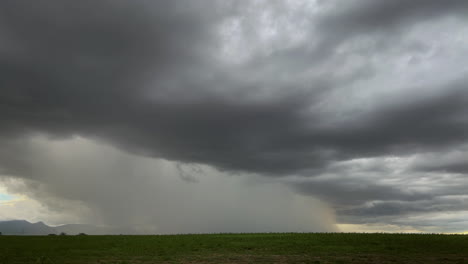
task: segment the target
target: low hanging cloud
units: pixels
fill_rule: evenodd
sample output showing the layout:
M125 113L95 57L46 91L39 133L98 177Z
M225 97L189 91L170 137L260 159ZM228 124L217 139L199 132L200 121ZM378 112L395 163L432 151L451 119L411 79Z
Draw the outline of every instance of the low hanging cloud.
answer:
M178 175L190 186L197 186L199 180L180 170L180 166L206 166L223 174L254 175L289 188L298 193L320 198L336 210L339 221L345 223L380 223L396 224L395 219L439 212L463 212L463 188L467 187L466 176L466 146L468 142L468 97L466 60L468 53L466 1L378 1L356 0L343 4L337 1L200 1L165 1L154 3L147 1L45 1L37 2L7 0L0 3L0 121L0 171L4 175L44 184L44 193L51 193L57 198L85 201L88 205L99 204L101 196L90 202L80 195L67 197L68 192L53 189L52 179L43 176L38 168L54 167L53 160L39 162L43 150L25 149L28 139L46 136L48 144L78 137L116 148L136 157L180 164ZM111 162L89 174L91 178L111 180L106 175L120 175L129 181L110 181L123 188L132 182L146 181L132 177L133 171L122 174L108 167L122 168ZM76 170L50 173L68 180L88 178ZM81 161L59 161L72 167ZM82 186L76 191L86 193L86 187ZM105 211L110 202L98 209Z

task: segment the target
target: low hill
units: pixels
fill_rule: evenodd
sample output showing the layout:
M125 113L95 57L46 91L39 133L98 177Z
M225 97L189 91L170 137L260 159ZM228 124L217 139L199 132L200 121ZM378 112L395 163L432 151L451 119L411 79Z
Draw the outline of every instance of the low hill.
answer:
M0 222L0 232L4 235L45 235L53 233L57 233L56 229L47 225L42 222L33 223L23 220L13 220L11 221L6 221Z
M31 223L25 220L12 220L10 221L0 221L0 232L4 235L41 235L56 234L65 233L70 235L74 235L82 233L95 235L116 234L124 233L127 234L132 234L131 230L128 229L126 230L114 228L80 224L70 224L58 226L49 226L43 223L44 222Z

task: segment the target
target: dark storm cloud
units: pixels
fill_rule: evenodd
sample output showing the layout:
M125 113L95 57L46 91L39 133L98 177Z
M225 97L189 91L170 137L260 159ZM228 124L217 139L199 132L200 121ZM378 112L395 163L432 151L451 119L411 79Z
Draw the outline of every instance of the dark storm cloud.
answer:
M415 168L417 169L428 172L444 172L455 173L468 174L468 165L466 160L463 160L459 161L454 161L453 163L439 164L432 164L422 165Z
M406 201L424 200L431 197L429 194L422 193L415 193L403 190L396 186L387 186L380 184L374 184L367 180L359 179L357 176L355 180L349 181L336 180L322 181L314 181L297 184L296 188L302 192L308 194L313 194L325 200L330 201L337 207L340 208L350 206L358 206L364 204L369 201L385 201L399 199Z
M397 216L407 215L416 213L439 212L464 211L468 210L468 206L466 204L467 200L466 196L462 199L455 197L453 198L449 197L444 199L438 198L431 200L407 201L406 200L398 201L392 201L378 202L370 203L367 207L338 211L343 217L350 216L361 222L365 222L376 217ZM356 216L359 216L359 220Z
M450 0L446 1L428 0L424 0L406 1L402 0L384 1L360 0L349 1L344 4L340 2L333 14L329 16L323 21L333 27L340 28L362 33L375 30L382 30L394 28L399 26L403 27L428 20L437 19L443 16L456 16L465 17L468 11L468 2L461 0Z
M98 137L134 151L179 161L207 163L223 169L262 172L274 174L290 173L325 164L329 158L345 159L354 156L387 154L392 149L402 146L419 147L455 143L466 140L467 130L466 120L453 120L446 118L466 115L466 90L461 79L458 89L447 88L447 93L431 98L391 104L381 109L369 109L360 115L356 114L353 124L340 124L322 129L320 124L329 117L308 112L306 108L321 109L314 106L324 94L312 85L307 92L273 98L250 99L247 95L266 85L272 85L271 81L249 84L227 77L225 73L216 70L216 60L210 61L206 48L214 48L210 23L216 20L201 19L203 13L182 9L174 3L154 5L139 1L131 4L127 1L111 4L106 1L71 3L50 1L47 5L22 1L7 1L2 4L3 17L2 21L3 35L11 50L2 56L2 131L14 133L44 132L63 136L78 134ZM231 94L236 90L240 92L240 98ZM276 76L265 76L274 80ZM210 74L214 76L203 79Z
M46 4L7 1L2 3L4 38L8 40L2 56L2 89L1 106L2 132L13 134L43 132L62 137L74 134L96 136L137 152L142 151L150 155L189 162L209 163L226 169L285 171L307 166L305 159L318 154L308 153L303 157L287 157L281 153L284 148L268 150L269 146L301 131L304 118L299 114L308 100L297 97L248 102L242 99L231 98L223 92L224 85L236 89L244 83L222 83L229 81L214 68L205 69L209 48L215 48L210 39L210 24L201 17L205 15L178 8L176 4L151 5L143 2L112 4L106 1L71 3L50 1ZM211 72L217 76L212 80L203 80L202 75ZM278 163L272 170L265 167L273 161ZM143 8L155 9L155 14ZM246 87L251 92L258 87ZM208 51L197 50L201 46ZM148 92L145 85L151 85ZM198 57L204 52L205 58ZM155 81L148 84L143 81Z
M356 119L355 124L351 124L345 131L339 131L332 142L339 142L338 146L350 149L362 154L370 152L374 155L380 153L391 154L394 150L396 155L400 151L404 152L408 150L412 152L415 148L420 151L425 148L438 148L466 142L468 133L468 112L466 106L468 102L468 91L465 86L466 80L462 79L454 83L445 84L439 88L448 90L445 94L428 98L424 95L415 94L413 99L398 98L390 103L382 102L383 106L363 115L361 119Z
M319 176L328 174L349 175L349 181L329 180L304 182L297 188L300 192L318 196L334 204L342 215L384 215L388 212L402 213L405 209L394 209L409 202L428 200L447 194L460 194L449 187L436 190L404 190L402 181L391 185L377 180L392 174L395 169L384 162L374 163L372 168L344 167L356 173L348 173L338 166L341 162L362 158L406 157L424 152L443 152L468 143L468 94L466 74L461 66L436 57L443 52L423 36L406 39L406 29L437 18L463 17L468 9L467 1L350 1L312 16L302 9L297 16L281 14L287 8L278 2L240 3L173 1L31 1L5 0L0 3L0 137L0 164L3 173L34 178L29 163L33 155L21 146L22 139L37 134L60 138L78 135L114 145L128 152L185 163L207 164L226 171L256 173L268 176ZM417 180L424 171L467 173L465 159L460 158L442 163L416 164L406 169L409 179ZM425 83L403 78L413 69L436 65L441 61L447 65L446 72L424 71ZM270 11L277 20L294 25L293 29L262 26L258 19ZM399 72L392 72L401 59L409 56L416 65ZM276 30L279 37L269 46L258 36ZM293 36L294 28L302 34L303 41L285 45ZM361 207L372 201L392 202L372 209ZM373 41L355 46L353 40L363 35ZM465 28L466 20L459 19L450 29ZM235 22L229 32L220 32L229 19ZM224 44L230 55L222 57ZM440 76L437 82L428 81ZM230 38L223 40L224 33Z
M403 219L414 215L435 214L448 214L456 212L465 212L467 208L466 203L467 199L466 190L468 183L467 176L458 170L454 171L429 169L422 170L421 164L427 165L432 163L436 167L441 167L446 161L464 157L466 162L467 152L456 151L451 153L439 152L427 154L419 154L409 157L402 156L398 157L372 158L360 159L337 163L323 170L321 174L314 178L305 178L288 181L299 192L310 195L315 195L323 200L332 202L340 222L364 224L369 223L388 223L409 225L417 227L418 223L405 223ZM439 225L443 223L441 219Z
M432 173L439 173L464 174L468 174L468 157L466 152L466 146L463 146L451 151L444 155L437 154L431 153L424 155L414 161L412 165L412 170L421 172Z
M466 221L467 201L468 197L465 195L453 196L449 196L435 197L432 199L413 201L398 200L394 201L377 201L368 203L366 206L351 209L337 210L338 217L338 221L343 222L361 224L379 224L383 223L396 225L411 226L417 229L438 232L443 229L446 232L459 232L466 229Z
M468 2L461 0L451 0L442 2L435 0L426 0L406 1L402 0L388 1L354 0L352 1L327 1L319 2L319 6L324 6L326 11L318 14L317 18L309 17L300 21L306 20L307 27L303 30L308 32L310 43L274 52L272 62L294 69L298 68L302 69L312 66L319 67L320 63L329 60L335 56L337 50L340 46L362 38L370 38L371 45L369 47L363 46L356 53L363 53L368 57L396 47L402 48L404 46L397 42L414 26L426 22L451 17L465 19L468 12ZM407 48L413 52L427 48L423 42L411 43ZM355 76L363 78L373 74L372 68L364 68L359 73L364 76ZM341 58L346 57L340 54Z

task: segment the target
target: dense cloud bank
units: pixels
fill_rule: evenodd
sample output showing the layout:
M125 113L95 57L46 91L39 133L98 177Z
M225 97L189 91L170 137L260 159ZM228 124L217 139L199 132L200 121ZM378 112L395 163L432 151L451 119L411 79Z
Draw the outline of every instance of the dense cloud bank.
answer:
M468 3L464 1L372 1L368 0L340 1L159 1L67 1L49 0L37 2L5 0L0 3L0 167L3 175L38 182L46 186L44 193L85 202L89 207L100 203L102 196L87 202L81 195L66 197L68 192L46 190L54 185L39 169L57 166L41 159L42 151L24 146L36 138L45 136L50 144L79 137L115 147L132 155L184 164L201 164L220 173L258 175L290 187L298 193L318 197L336 209L339 221L347 223L381 223L418 225L424 221L396 222L428 214L466 212L468 121L468 96L466 60L468 56ZM87 174L68 169L56 175L68 181L80 181ZM98 170L87 173L98 179L103 172ZM128 171L129 183L140 180ZM467 228L463 223L452 229ZM191 176L181 173L189 182ZM85 187L76 190L85 192Z

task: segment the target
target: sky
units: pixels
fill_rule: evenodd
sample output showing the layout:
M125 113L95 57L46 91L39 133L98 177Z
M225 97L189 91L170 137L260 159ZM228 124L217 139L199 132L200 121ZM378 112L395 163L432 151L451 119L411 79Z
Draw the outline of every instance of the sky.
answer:
M143 233L354 231L423 232L468 232L468 0L351 0L347 1L331 0L203 0L199 1L97 0L2 0L0 4L0 219L23 219L51 224L76 223L133 227Z

